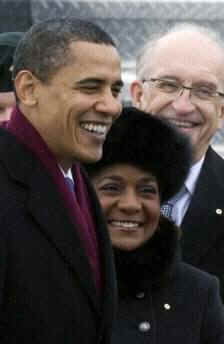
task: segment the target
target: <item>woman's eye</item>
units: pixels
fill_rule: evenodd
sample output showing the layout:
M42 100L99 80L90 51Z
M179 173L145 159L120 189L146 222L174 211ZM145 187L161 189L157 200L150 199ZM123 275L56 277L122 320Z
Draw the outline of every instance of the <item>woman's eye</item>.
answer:
M145 194L157 194L157 189L155 187L151 186L143 186L145 187L141 187L141 192Z
M105 191L112 191L110 192L114 191L118 191L119 189L118 185L112 184L106 184L108 185L104 185L99 188L100 190Z

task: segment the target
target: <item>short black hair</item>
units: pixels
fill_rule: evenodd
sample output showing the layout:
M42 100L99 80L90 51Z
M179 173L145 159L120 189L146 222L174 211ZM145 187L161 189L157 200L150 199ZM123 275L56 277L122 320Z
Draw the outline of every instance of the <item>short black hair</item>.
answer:
M37 78L43 82L48 81L61 67L69 64L70 60L70 43L80 41L109 45L116 47L115 43L109 34L108 34L98 26L88 21L78 19L74 17L62 17L64 18L51 19L33 25L24 36L17 48L15 53L14 60L13 78L15 78L18 72L25 69L31 71Z

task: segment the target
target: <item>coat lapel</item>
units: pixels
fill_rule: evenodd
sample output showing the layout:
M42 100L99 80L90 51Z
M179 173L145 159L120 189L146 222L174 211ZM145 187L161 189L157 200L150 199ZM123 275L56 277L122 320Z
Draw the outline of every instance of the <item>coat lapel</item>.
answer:
M182 224L183 233L182 244L183 259L192 264L197 264L200 260L214 244L218 239L221 234L223 234L224 216L224 186L223 182L224 168L224 161L209 147L196 187L196 188L189 207Z
M99 310L99 304L93 278L90 278L92 272L80 240L78 234L78 229L76 229L70 219L69 214L63 203L62 199L59 194L54 183L49 176L38 169L36 169L31 179L30 199L28 204L29 210L38 223L40 230L55 247L61 257L73 270L75 275L79 278L82 285L91 300L94 304L95 308Z
M57 187L48 173L33 153L28 150L24 145L19 143L15 137L9 133L0 130L1 137L0 154L2 162L6 167L10 176L15 182L23 184L27 190L28 198L28 210L37 223L37 229L45 236L46 240L49 240L55 248L55 254L59 254L65 263L65 270L69 266L74 272L75 278L79 278L81 284L83 288L96 310L100 311L100 306L95 287L94 280L90 278L91 272L89 264L78 236L78 232L70 219L68 212L63 203L63 200L57 189ZM14 159L8 159L10 155Z

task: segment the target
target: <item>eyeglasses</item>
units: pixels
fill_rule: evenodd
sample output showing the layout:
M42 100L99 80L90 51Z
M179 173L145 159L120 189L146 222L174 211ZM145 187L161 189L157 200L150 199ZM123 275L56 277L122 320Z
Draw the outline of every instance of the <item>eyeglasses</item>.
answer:
M205 85L204 86L192 87L185 86L178 82L165 79L153 78L149 78L151 79L143 79L142 82L151 82L155 88L159 89L160 91L164 93L169 94L175 97L176 96L182 95L182 94L185 89L190 91L190 95L194 97L196 100L211 101L215 98L219 96L224 97L224 93L214 90Z

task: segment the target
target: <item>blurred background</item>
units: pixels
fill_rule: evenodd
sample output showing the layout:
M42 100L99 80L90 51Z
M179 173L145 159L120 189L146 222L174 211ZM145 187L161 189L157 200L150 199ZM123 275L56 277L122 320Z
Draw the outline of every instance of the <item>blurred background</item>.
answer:
M61 16L72 15L95 22L112 35L117 43L122 59L122 74L125 85L123 95L124 102L130 104L129 84L135 79L135 60L136 54L145 41L155 32L163 30L177 22L195 22L202 25L214 28L222 33L224 38L224 0L220 1L210 0L177 0L175 1L169 0L65 0L0 0L0 32L13 31L26 31L32 24L49 18L53 18ZM224 128L216 134L213 140L213 146L220 155L224 156Z

